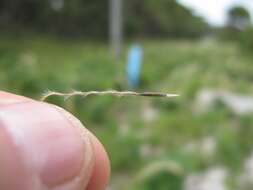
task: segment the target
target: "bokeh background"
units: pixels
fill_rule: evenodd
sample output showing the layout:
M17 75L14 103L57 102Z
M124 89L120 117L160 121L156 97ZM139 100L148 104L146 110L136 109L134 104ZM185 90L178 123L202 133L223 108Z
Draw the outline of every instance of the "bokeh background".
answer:
M63 107L80 119L88 129L95 133L105 146L111 159L112 177L108 190L145 190L253 190L253 36L252 20L253 6L252 0L177 0L70 0L0 0L0 89L39 99L44 91L51 90L65 92L75 89L84 91L113 89L118 90L159 91L180 94L180 97L172 99L93 97L84 98L76 97L65 101L60 98L51 98L47 101ZM137 44L141 51L142 66L138 76L139 83L133 87L127 83L126 66L131 45Z

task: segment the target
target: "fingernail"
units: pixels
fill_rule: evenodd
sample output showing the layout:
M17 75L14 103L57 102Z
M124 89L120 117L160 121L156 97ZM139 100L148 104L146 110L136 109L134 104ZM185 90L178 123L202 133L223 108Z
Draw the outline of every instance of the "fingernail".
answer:
M79 178L85 170L87 176L91 173L91 169L93 152L90 143L89 137L81 130L82 124L78 122L72 122L73 118L58 109L51 105L34 101L18 104L13 104L6 106L0 110L0 116L4 126L6 127L14 143L21 153L24 163L33 175L31 180L36 184L40 183L42 186L53 187L70 183L75 179L75 183L74 184L76 188L82 188L84 185L84 179Z

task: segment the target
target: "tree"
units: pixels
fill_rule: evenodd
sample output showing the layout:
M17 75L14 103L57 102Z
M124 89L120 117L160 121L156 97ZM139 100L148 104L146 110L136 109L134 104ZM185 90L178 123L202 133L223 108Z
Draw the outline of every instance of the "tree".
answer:
M240 30L244 30L246 28L250 25L250 15L248 11L244 7L238 6L234 6L236 7L232 7L228 12L228 26L229 26L236 29Z
M109 12L109 0L31 0L0 0L0 29L5 29L14 31L25 30L29 30L46 33L53 33L58 35L75 36L81 36L97 38L102 38L104 39L108 37L108 28L109 22L108 18ZM197 37L205 32L207 25L201 18L194 16L190 10L180 4L175 0L124 0L124 28L124 34L127 36L133 36L172 37Z
M143 36L168 37L198 37L205 32L207 28L207 24L199 17L193 15L191 11L174 0L150 0L140 1L132 0L128 0L125 9L125 15L126 19L125 28L127 33L135 35L137 34Z

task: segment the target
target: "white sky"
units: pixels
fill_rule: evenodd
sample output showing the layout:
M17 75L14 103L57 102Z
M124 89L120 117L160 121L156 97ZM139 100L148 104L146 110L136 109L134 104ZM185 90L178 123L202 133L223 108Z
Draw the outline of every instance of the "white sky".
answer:
M176 0L180 3L190 8L194 11L194 13L201 16L205 18L207 22L213 25L221 26L222 25L226 22L226 15L227 11L231 6L236 5L241 5L243 6L250 11L250 12L253 17L253 0Z

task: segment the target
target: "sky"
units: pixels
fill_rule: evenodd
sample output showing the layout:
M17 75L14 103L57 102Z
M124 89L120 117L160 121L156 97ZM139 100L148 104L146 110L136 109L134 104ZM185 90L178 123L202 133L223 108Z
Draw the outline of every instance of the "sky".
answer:
M206 21L212 25L217 26L221 26L225 24L226 22L226 16L227 10L231 7L235 5L241 5L248 9L248 10L251 14L253 19L253 0L178 0L178 2L193 10L195 14L204 17Z

